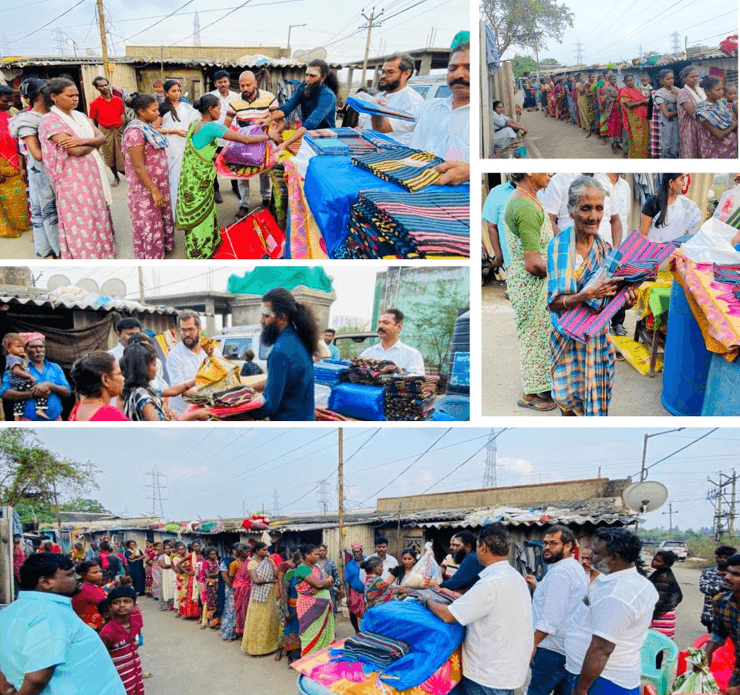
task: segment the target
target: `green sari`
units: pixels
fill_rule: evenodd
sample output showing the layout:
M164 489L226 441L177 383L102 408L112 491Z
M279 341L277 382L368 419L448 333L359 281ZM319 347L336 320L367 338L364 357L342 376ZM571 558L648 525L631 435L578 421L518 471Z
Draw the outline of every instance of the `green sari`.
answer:
M179 182L175 220L177 228L185 231L187 259L207 259L212 257L221 242L221 237L217 219L213 182L215 175L214 158L218 144L217 138L200 150L196 149L192 140L194 132L195 122L189 127Z

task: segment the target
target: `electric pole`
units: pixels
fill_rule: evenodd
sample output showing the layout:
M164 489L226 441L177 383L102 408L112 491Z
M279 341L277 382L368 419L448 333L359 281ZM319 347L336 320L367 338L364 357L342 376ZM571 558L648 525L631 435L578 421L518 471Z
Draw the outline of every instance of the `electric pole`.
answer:
M194 33L193 46L201 46L200 25L199 15L197 9L194 16Z
M673 530L672 518L673 514L679 512L675 512L672 508L672 503L669 503L669 508L668 512L661 512L664 514L668 514L669 516L669 539L672 539L672 528Z
M495 429L492 428L490 432L490 438L486 446L487 451L486 456L485 468L483 480L483 488L497 487L497 449Z
M678 53L681 49L681 45L680 36L679 32L674 32L671 36L671 49L673 53Z
M382 23L375 24L375 21L384 13L384 9L377 15L375 15L375 8L373 7L369 18L363 10L362 17L367 20L367 24L359 29L367 29L367 36L364 56L361 80L361 86L366 86L366 75L370 46L372 29L377 26L381 26Z
M112 72L112 67L109 62L108 58L108 54L106 34L104 13L103 0L97 0L97 11L99 28L101 40L101 47L104 70L106 79L110 79Z
M290 53L291 43L290 45L291 37L291 32L292 28L303 27L308 25L305 23L303 24L293 25L289 25L288 30L287 45L288 53L288 57L290 57Z
M277 488L274 488L273 499L273 505L272 514L276 516L280 514L281 510L278 496L278 492Z
M715 503L714 525L715 537L718 541L722 535L725 528L724 520L726 519L727 523L726 527L728 535L730 539L734 538L737 473L733 470L732 475L722 473L718 472L718 483L708 478L708 481L715 487L707 494L707 499ZM728 499L724 489L730 488L730 494ZM724 511L726 506L727 511Z
M731 497L728 518L728 534L730 539L734 539L734 526L735 516L736 494L736 483L737 475L734 469L731 481Z
M161 481L163 477L166 481L166 476L159 473L155 463L151 472L145 473L146 476L151 478L151 483L144 486L151 490L151 494L146 498L152 502L151 511L152 517L158 516L164 518L162 490L163 487Z
M138 268L139 299L141 304L146 304L144 286L143 269L140 265Z
M644 482L647 476L646 461L646 456L648 439L652 437L658 436L669 433L681 431L684 428L678 428L674 429L652 434L645 434L644 437L641 466L640 477L640 482Z
M319 485L318 494L318 505L325 515L327 514L329 506L329 495L328 478L320 481Z
M583 65L583 42L577 41L575 45L576 61L576 65Z

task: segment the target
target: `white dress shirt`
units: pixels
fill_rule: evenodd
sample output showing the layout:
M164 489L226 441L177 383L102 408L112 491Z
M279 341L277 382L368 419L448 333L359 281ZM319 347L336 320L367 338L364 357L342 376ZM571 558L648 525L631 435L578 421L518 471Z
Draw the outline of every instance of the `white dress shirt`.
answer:
M208 354L198 345L198 350L194 353L181 341L170 351L167 357L167 369L170 380L173 385L183 384L195 378L198 369L206 358ZM181 396L170 398L169 405L179 416L185 411L188 405ZM222 354L216 347L213 354Z
M383 567L382 580L388 581L391 576L390 572L393 568L397 567L399 563L395 557L387 553L384 561L383 562ZM361 577L364 581L363 575L365 571L361 569ZM376 553L368 557L378 557Z
M622 226L622 241L626 238L628 231L628 220L630 209L630 192L629 185L619 177L616 184L613 184L606 173L599 173L593 177L602 185L609 195L605 197L604 208L604 214L599 229L599 235L614 248L611 226L611 215L618 215Z
M625 689L632 689L640 686L641 668L641 648L646 638L654 608L658 600L658 592L652 584L632 567L609 574L600 574L591 586L588 597L590 605L582 602L574 613L565 638L566 668L571 674L580 674L585 656L594 634L616 645L600 676Z
M409 374L414 375L425 375L424 361L420 351L397 340L389 349L384 349L381 341L366 349L361 353L360 357L381 360L389 360Z
M421 106L424 102L424 98L415 90L407 86L400 90L389 94L382 92L368 101L385 100L389 108L405 111L416 117ZM408 144L416 124L417 123L389 117L388 121L392 130L387 135L404 145ZM360 114L358 124L361 129L372 129L371 116L367 114Z
M412 148L422 150L433 153L447 161L470 161L470 104L453 109L453 96L441 99L430 99L420 106L417 122L408 145Z
M562 230L572 226L573 221L568 210L568 190L572 182L583 174L566 172L564 173L558 173L553 176L544 191L539 192L538 195L545 209L548 214L556 215L558 229Z
M565 637L573 612L583 600L588 588L588 579L580 564L571 556L548 566L547 572L536 588L533 599L533 614L534 630L549 633L540 643L540 647L565 655Z
M478 582L460 598L454 601L448 608L458 623L468 627L462 647L462 670L466 677L483 686L496 689L512 690L522 687L527 677L533 646L532 610L529 590L524 578L504 560L488 566L480 572Z
M222 96L218 89L216 89L208 93L216 96L221 101L221 111L220 116L217 122L223 125L226 118L226 114L229 104L229 102L240 97L238 93L229 90L226 97ZM218 143L218 147L225 147L229 142L223 138L219 138Z

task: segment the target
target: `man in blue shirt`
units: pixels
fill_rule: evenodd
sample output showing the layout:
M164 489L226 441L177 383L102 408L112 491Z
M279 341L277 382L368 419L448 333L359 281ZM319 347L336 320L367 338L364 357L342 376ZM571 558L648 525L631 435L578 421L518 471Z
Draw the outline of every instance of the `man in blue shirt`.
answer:
M319 129L336 127L336 99L339 89L337 77L323 60L315 59L310 62L306 70L306 80L297 88L292 96L278 109L272 111L260 121L260 125L267 126L272 122L282 120L300 106L302 124L292 136L278 145L277 150L282 151L294 142L300 139L307 131Z
M45 692L55 695L125 695L126 691L105 646L95 631L80 620L71 605L71 599L81 588L71 559L63 554L37 553L27 559L20 569L20 591L17 600L0 612L0 633L2 637L2 649L0 653L0 691L5 695L14 695L17 691L30 694Z
M455 591L467 591L478 581L480 573L485 567L479 562L476 551L476 538L474 534L468 531L462 531L451 538L450 548L456 550L452 558L460 565L453 576L441 583L440 587Z
M338 360L340 356L339 348L333 343L336 333L335 329L330 328L326 328L324 331L323 339L329 350L330 351L331 359Z
M317 351L318 332L314 318L309 308L297 302L289 291L284 288L276 288L264 294L261 319L262 329L261 340L264 345L272 347L267 360L267 378L263 393L265 402L261 408L252 412L255 417L268 416L271 420L284 421L307 421L315 419L313 353Z
M29 359L29 373L38 380L29 391L19 391L11 388L9 375L5 372L0 387L0 397L6 400L15 401L22 400L26 401L23 414L23 420L38 420L36 413L35 397L45 397L49 400L46 412L47 420L62 420L62 398L68 398L71 394L70 386L60 366L45 359L46 350L45 345L45 337L40 333L24 333L25 349Z
M486 245L486 235L484 229L483 236L483 245L493 258L491 266L495 269L504 266L508 269L510 265L510 254L504 230L504 213L506 206L515 190L515 185L510 180L491 189L485 201L482 212L482 218L487 222L488 240Z

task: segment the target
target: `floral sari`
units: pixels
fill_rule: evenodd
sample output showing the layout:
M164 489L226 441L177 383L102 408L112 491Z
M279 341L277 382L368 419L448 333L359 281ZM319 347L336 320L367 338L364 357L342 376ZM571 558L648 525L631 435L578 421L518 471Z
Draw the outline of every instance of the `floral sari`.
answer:
M296 611L298 618L302 657L326 647L334 641L335 631L335 624L330 593L328 589L315 590L305 579L301 580L306 571L307 565L301 565L296 569L299 579L296 588L298 596L296 604ZM320 581L324 581L328 578L318 565L314 565L309 572Z
M626 102L634 103L645 99L643 92L635 88L624 87L621 91L619 100L622 106L623 123L627 134L629 144L628 151L628 158L648 158L649 137L650 133L648 117L648 108L645 104L631 108L626 107Z
M365 593L366 611L378 605L391 601L394 597L397 587L394 582L388 582L376 575L369 575L366 580Z
M600 133L602 138L609 138L610 143L614 144L620 140L622 124L621 111L619 103L619 91L611 83L606 83L601 90L601 120Z
M201 600L203 607L202 620L202 624L215 629L220 623L220 618L213 618L218 608L218 583L219 567L217 561L205 560L202 564L200 573L198 577L201 588Z
M197 560L195 554L192 553L178 562L177 566L182 572L177 572L176 587L176 600L180 616L186 618L198 618L200 614L200 609L198 604L197 573ZM192 576L186 573L192 571L196 574Z

